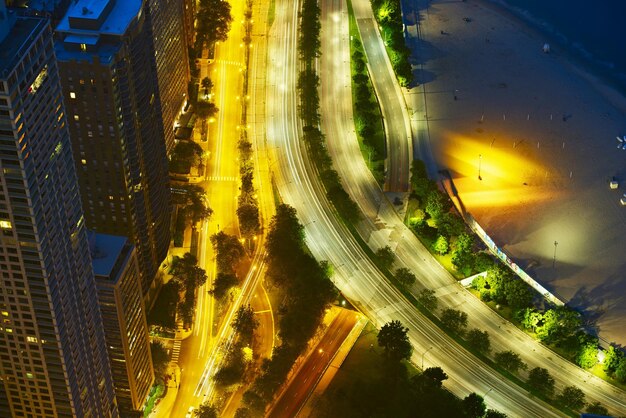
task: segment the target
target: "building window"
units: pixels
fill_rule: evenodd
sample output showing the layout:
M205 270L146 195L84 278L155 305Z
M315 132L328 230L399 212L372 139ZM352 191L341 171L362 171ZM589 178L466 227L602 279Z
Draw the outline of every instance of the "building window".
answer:
M80 44L80 48L82 52L86 52L86 44L82 43L84 44Z
M70 92L69 95L71 99L75 99L76 97L76 96L75 92Z

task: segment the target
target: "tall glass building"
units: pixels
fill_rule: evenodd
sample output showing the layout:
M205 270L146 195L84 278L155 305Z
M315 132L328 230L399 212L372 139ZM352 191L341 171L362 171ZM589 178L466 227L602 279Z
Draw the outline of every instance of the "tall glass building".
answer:
M0 0L0 341L0 417L71 417L75 416L110 417L118 416L97 294L79 193L50 26L45 19L15 16L6 10L4 1Z
M148 304L155 287L155 278L160 264L166 256L170 240L170 224L171 210L168 169L163 121L151 29L142 0L75 0L56 29L55 47L68 117L73 152L76 165L87 226L97 232L128 237L135 246L141 274L141 289Z

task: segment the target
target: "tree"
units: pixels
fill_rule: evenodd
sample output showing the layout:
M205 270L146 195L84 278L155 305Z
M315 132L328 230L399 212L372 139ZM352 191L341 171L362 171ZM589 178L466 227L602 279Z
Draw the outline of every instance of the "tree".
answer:
M217 274L216 278L213 283L213 287L210 292L218 299L222 299L227 293L230 289L238 284L238 280L236 275L231 273L225 273L221 272Z
M625 383L626 383L626 359L621 359L620 364L617 368L615 372L615 376L620 382Z
M219 110L216 105L212 102L202 101L198 101L194 107L196 115L202 119L206 119L215 115Z
M252 413L250 409L243 407L241 407L237 409L235 413L235 418L251 418L253 417Z
M219 416L219 412L216 407L215 407L211 404L207 402L207 403L202 404L195 410L194 411L194 416L197 418L218 418Z
M521 280L517 279L516 280L512 280L504 282L504 292L506 300L506 303L514 309L518 309L523 308L529 306L532 300L532 294L528 285Z
M167 369L167 366L169 361L169 357L166 349L160 341L156 340L150 342L150 348L154 371L156 379L163 377Z
M464 230L464 225L463 221L459 216L454 213L448 212L443 213L437 221L437 227L441 235L442 235L448 238L461 234Z
M590 342L583 345L580 350L577 356L576 361L579 366L585 369L588 369L594 366L598 363L598 350L597 343L593 342Z
M423 289L418 296L418 300L424 307L430 311L434 311L437 309L438 301L434 291L429 289Z
M227 234L221 231L211 236L210 240L216 253L217 268L218 272L233 272L236 266L241 259L241 258L245 256L245 251L243 245L236 236Z
M238 310L235 318L232 323L232 326L235 331L241 335L251 337L255 329L258 327L259 323L256 319L254 312L250 305L245 306L241 306Z
M385 246L378 249L375 254L376 258L382 266L383 268L388 269L392 266L393 262L394 262L395 256L392 250L389 246Z
M242 235L249 238L254 235L258 234L260 229L259 213L259 209L256 203L244 203L239 205L237 209L237 214L239 221L240 230Z
M519 369L526 370L527 366L521 359L520 356L512 351L503 351L495 354L494 361L495 359L496 364L512 373L517 373Z
M591 414L601 415L608 416L608 409L601 404L601 403L597 401L593 403L588 405L586 409L586 413Z
M567 407L574 410L578 410L582 408L585 404L585 395L582 390L575 386L566 386L563 390L561 394L557 397L557 401L561 403Z
M453 332L459 335L462 335L466 326L467 328L468 321L468 317L466 313L458 310L448 308L442 311L441 321L445 327L449 329Z
M448 377L441 367L431 367L425 369L422 373L418 375L414 378L413 382L419 386L425 387L440 388L442 387L443 381L448 379Z
M202 158L203 150L199 145L193 141L183 140L185 141L179 141L174 147L170 156L169 170L174 173L181 174L189 174L191 167L199 166L202 162L201 156Z
M197 15L197 25L195 51L201 51L204 45L212 46L217 41L226 41L232 20L231 11L231 6L227 1L217 0L200 0Z
M200 268L197 264L198 261L196 257L190 253L185 253L183 257L175 256L172 261L170 272L174 280L181 284L185 290L195 291L195 289L205 283L207 279L207 275L204 269Z
M487 410L484 416L484 418L507 418L507 415L503 413L496 410L488 409L490 410Z
M386 355L391 359L395 361L399 361L403 359L409 359L412 351L412 348L408 338L408 328L403 327L400 321L394 319L393 321L386 323L379 332L377 337L379 346L383 347Z
M483 353L487 353L491 350L490 343L489 334L485 331L481 331L478 329L474 328L467 333L466 338L467 342L473 347L477 350Z
M610 373L614 373L624 358L624 352L614 346L610 346L608 350L606 351L604 360L603 365L604 371Z
M208 77L204 77L201 82L201 86L203 87L205 91L205 95L209 95L209 91L211 91L214 85L213 84L212 80Z
M415 283L416 279L416 277L408 268L402 267L403 268L398 268L395 273L395 277L401 284L405 286L409 286Z
M179 210L183 212L186 222L189 222L193 226L198 222L211 216L213 212L206 202L204 190L200 187L195 185L185 185L176 188L181 192L172 194L173 203L179 205Z
M427 196L425 209L426 213L428 213L430 217L438 221L444 213L446 213L449 208L449 203L447 200L447 196L437 189L434 189L429 192Z
M483 398L479 395L475 393L471 393L463 399L462 404L463 410L466 417L471 418L482 418L486 411L486 405Z
M439 254L442 255L446 254L448 251L449 246L448 245L448 241L446 237L442 235L439 235L437 239L434 243L433 246L433 250Z
M537 391L545 394L550 398L554 392L554 388L555 382L547 369L539 367L536 367L530 370L527 383Z
M480 272L487 271L494 266L494 260L492 255L484 251L482 251L474 255L474 268Z

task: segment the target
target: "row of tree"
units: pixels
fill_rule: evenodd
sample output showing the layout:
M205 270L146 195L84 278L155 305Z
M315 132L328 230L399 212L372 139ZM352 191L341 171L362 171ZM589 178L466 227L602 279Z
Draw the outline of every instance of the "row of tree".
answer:
M177 186L173 189L172 198L172 203L176 205L177 211L174 239L174 245L179 247L183 245L183 238L185 229L190 226L194 228L197 223L211 216L213 212L206 200L205 191L199 186L186 184L188 185Z
M205 46L211 47L217 42L226 40L233 19L231 15L231 6L229 2L221 0L199 0L196 18L196 34L193 58L197 57Z
M375 100L372 100L374 93L373 89L366 66L362 45L359 39L354 39L352 43L354 50L352 57L352 69L354 74L352 77L354 89L355 104L354 108L355 116L355 126L358 134L367 148L374 155L370 156L372 160L382 160L386 158L386 150L384 138L376 138L377 132L380 130L381 120L380 110Z
M239 280L236 271L238 264L245 255L245 250L242 244L236 236L227 234L223 230L211 236L211 240L216 256L217 274L214 280L211 292L218 300L223 300L231 288L239 284Z
M263 361L261 372L250 389L243 396L247 407L259 413L263 411L287 376L295 361L319 327L325 310L337 295L334 287L329 277L330 271L326 263L318 263L311 255L305 245L304 229L297 218L295 209L281 203L270 223L266 246L267 275L272 285L277 287L284 294L283 302L278 311L280 316L278 323L281 345L275 348L271 359Z
M333 169L332 160L326 147L325 139L318 127L320 122L319 109L319 96L318 92L319 78L315 70L313 63L320 53L319 31L321 27L319 20L320 10L315 0L305 0L303 4L299 43L299 52L305 66L298 79L298 88L300 99L299 113L304 125L303 130L303 138L308 147L310 159L315 163L328 197L344 220L349 223L355 223L359 218L358 209L356 204L344 190L337 172Z
M172 173L185 175L190 174L192 167L200 167L202 164L202 158L203 150L197 143L191 140L182 140L177 143L172 150L169 156L169 172Z
M413 82L413 75L410 60L411 53L409 49L405 44L403 19L401 13L400 0L371 0L372 7L376 18L381 28L381 33L388 52L391 63L399 83L402 87L407 87Z

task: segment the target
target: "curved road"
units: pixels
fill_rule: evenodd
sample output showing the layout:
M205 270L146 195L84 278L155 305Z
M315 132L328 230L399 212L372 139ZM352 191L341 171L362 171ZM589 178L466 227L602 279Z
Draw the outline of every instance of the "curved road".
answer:
M345 4L334 1L322 1L323 27L321 69L321 93L322 123L329 139L328 146L347 191L357 203L366 218L357 228L361 236L373 250L389 244L395 250L398 266L408 267L417 275L419 284L412 289L416 294L422 286L435 290L441 305L462 309L468 313L470 325L489 332L493 351L512 350L520 354L529 367L543 367L548 369L557 382L557 389L576 383L586 394L588 401L599 401L613 411L624 414L626 409L624 392L564 360L503 319L458 284L455 279L440 266L403 223L385 197L363 161L354 132L350 86L349 67L345 63L349 58L348 27ZM425 353L433 344L427 341L418 341L413 343L417 353ZM442 364L431 360L436 358L439 349L436 345L425 357L425 365ZM495 387L488 387L483 393L493 388L486 400L490 406L499 389ZM353 0L353 4L368 5L366 0ZM343 138L339 142L332 138Z
M492 389L487 399L488 404L513 416L536 417L561 416L548 405L536 399L530 398L526 392L484 365L417 311L381 274L367 257L346 228L336 217L332 208L299 139L300 133L296 110L296 64L297 4L286 0L276 0L276 19L270 33L269 44L269 56L273 59L268 65L267 116L267 144L277 152L276 184L284 201L296 208L306 231L308 247L317 259L326 259L335 266L334 282L350 300L355 301L370 318L379 326L392 319L397 319L410 329L409 337L414 346L425 344L438 347L429 358L428 365L435 363L442 366L450 376L446 386L455 393L465 396L470 392L485 393ZM414 352L414 361L418 361L421 353Z

